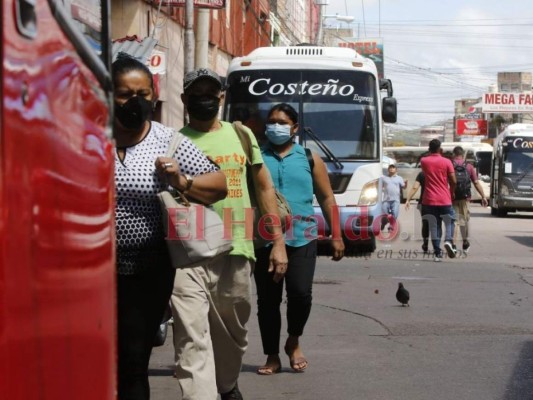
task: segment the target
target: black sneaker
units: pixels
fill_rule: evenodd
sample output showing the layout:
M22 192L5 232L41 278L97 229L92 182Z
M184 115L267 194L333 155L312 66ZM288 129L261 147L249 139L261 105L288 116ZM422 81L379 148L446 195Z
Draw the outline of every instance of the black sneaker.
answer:
M221 400L243 400L243 398L241 393L238 387L238 384L236 383L233 389L230 391L226 393L221 393Z
M464 253L467 254L469 250L470 246L470 244L468 240L463 240L463 243L462 248Z
M428 252L429 254L428 243L424 243L423 245L422 243L422 249L423 253L427 254Z
M449 258L455 258L456 256L456 250L455 246L452 242L448 241L447 240L444 244L444 248L446 249L447 254Z

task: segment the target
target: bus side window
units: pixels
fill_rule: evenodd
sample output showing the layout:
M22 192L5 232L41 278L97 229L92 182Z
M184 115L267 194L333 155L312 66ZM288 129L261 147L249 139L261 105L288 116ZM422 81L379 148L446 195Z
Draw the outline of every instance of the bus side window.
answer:
M468 164L469 163L475 167L477 167L476 159L474 153L470 150L466 151L465 160Z

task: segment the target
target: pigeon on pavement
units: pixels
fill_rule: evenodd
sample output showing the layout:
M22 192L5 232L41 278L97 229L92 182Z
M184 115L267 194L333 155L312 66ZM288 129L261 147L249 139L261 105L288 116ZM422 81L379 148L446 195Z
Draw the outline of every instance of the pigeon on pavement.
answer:
M409 303L410 296L409 291L404 288L403 283L400 282L398 285L398 289L396 293L396 298L404 307L405 305L409 306L408 301Z

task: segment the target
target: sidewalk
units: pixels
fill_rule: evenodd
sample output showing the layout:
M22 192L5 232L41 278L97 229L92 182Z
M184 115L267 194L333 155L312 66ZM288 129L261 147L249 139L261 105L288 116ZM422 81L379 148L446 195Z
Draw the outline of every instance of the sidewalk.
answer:
M281 353L283 367L281 373L274 376L260 376L256 374L257 367L263 364L266 358L262 353L261 343L256 314L256 297L254 291L252 313L249 324L249 347L246 353L239 383L242 393L246 400L277 399L311 399L304 395L310 387L323 386L322 392L312 399L328 399L333 398L327 383L329 379L354 379L343 375L352 373L352 359L361 357L364 349L370 347L363 344L365 337L380 337L388 334L387 330L373 319L345 310L336 309L329 305L323 305L321 300L332 298L337 290L340 282L325 277L318 270L314 285L315 303L302 342L305 354L309 361L309 366L305 373L294 373L290 367L287 355ZM173 376L173 358L172 329L169 329L169 334L164 346L154 348L150 364L151 400L181 400L181 393L177 381ZM286 338L286 322L283 316L281 349ZM334 376L339 369L344 372L342 376ZM282 315L285 316L285 306L282 305ZM351 399L351 397L339 397L339 399ZM287 390L279 389L286 385ZM316 384L323 381L323 385ZM359 343L360 338L364 339Z

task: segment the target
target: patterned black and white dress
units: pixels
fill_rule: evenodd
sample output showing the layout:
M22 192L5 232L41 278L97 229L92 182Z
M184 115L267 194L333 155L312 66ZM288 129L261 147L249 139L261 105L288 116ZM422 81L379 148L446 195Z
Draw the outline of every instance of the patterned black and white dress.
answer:
M143 140L133 146L125 148L125 156L122 161L115 153L116 213L117 264L118 273L122 275L130 275L139 273L150 267L154 260L159 258L160 252L166 252L160 205L156 194L164 189L165 185L155 172L155 161L157 157L165 156L174 130L156 122L151 122L150 130ZM194 176L218 170L217 166L210 161L189 139L184 138L174 156L178 163L182 173Z

